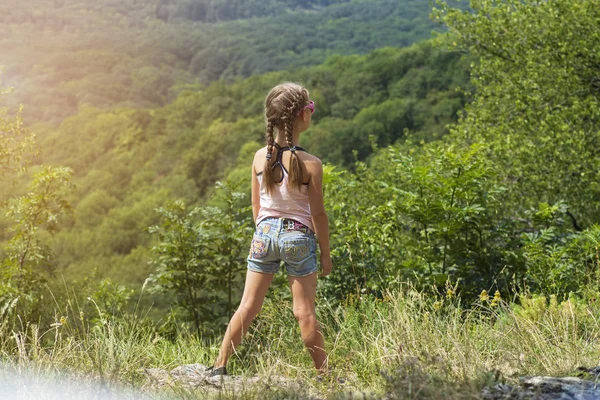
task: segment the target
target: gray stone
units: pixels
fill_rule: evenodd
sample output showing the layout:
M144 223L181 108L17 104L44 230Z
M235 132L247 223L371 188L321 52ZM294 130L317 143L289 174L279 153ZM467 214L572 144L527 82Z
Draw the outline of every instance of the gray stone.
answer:
M202 388L210 392L215 392L223 390L236 393L259 386L276 386L293 390L300 389L301 383L281 376L272 376L268 378L250 377L235 376L231 375L213 376L209 376L208 367L200 364L187 364L175 368L170 371L157 368L144 369L144 372L148 378L151 386L159 387L168 386L179 386L190 389Z
M519 385L512 386L501 383L491 387L487 387L483 389L482 397L487 400L513 399L518 400L527 400L531 399L540 400L600 400L600 381L598 377L600 374L600 367L589 369L578 369L585 372L595 379L583 379L576 377L559 377L537 376L520 378Z

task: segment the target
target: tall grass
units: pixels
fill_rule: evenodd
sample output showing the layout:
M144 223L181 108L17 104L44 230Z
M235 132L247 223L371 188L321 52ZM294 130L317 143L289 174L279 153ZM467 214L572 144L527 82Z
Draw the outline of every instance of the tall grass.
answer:
M304 398L310 395L332 398L345 398L348 392L362 392L366 397L398 399L429 398L477 398L483 386L498 381L516 382L518 376L535 374L554 375L571 374L578 366L594 366L600 364L600 309L596 304L570 299L559 304L554 298L523 297L518 305L485 298L466 309L450 292L446 298L430 298L424 293L405 288L387 293L383 298L353 298L342 307L334 307L326 303L317 305L333 377L343 377L347 382L341 385L334 379L318 382L309 356L303 347L297 325L288 302L267 300L249 334L231 359L229 370L235 374L269 377L279 375L304 381L301 392L272 387L258 391L253 387L242 393L223 394L220 398ZM156 389L149 385L143 372L144 368L170 369L179 365L191 363L211 364L218 352L218 341L203 340L183 333L175 340L166 340L151 322L139 315L107 316L99 309L93 318L80 313L77 307L57 311L55 324L43 332L34 324L23 321L14 316L12 325L7 318L0 326L0 358L8 367L18 371L50 372L65 371L83 379L91 379L108 385L133 387L158 396L178 398L206 398L207 391L172 387Z

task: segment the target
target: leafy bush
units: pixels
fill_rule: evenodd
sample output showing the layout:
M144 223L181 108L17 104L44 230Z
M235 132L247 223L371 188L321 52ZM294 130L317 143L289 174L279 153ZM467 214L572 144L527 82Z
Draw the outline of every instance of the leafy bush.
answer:
M590 289L597 286L600 270L600 226L594 226L582 232L572 232L564 233L556 226L551 226L538 231L524 234L524 244L523 253L530 285L533 292L538 293L553 294L563 298L573 292L584 297Z
M419 287L434 285L442 287L447 281L460 282L460 291L472 296L484 288L509 286L512 275L521 276L524 270L517 224L501 215L500 195L505 191L497 182L492 164L485 156L485 148L475 145L465 148L434 143L419 150L408 147L391 147L377 155L369 168L362 164L358 165L356 175L331 172L327 186L328 205L331 212L334 255L339 266L331 280L331 288L339 299L356 287L357 292L363 289L376 291L410 278Z
M466 49L479 60L472 64L473 83L476 89L473 102L466 106L463 118L452 130L457 140L485 142L490 146L489 157L496 161L502 182L508 189L505 204L515 214L534 208L540 203L556 204L564 200L578 226L585 228L599 222L600 188L600 167L598 126L600 122L600 81L598 77L600 54L596 51L600 36L598 21L600 17L600 0L584 1L558 0L540 2L533 0L483 0L472 2L473 12L465 12L442 5L434 12L435 18L447 24L453 33L454 48Z
M153 292L172 293L175 299L174 309L183 310L183 322L192 321L196 331L203 334L219 331L232 315L234 302L239 296L241 272L245 270L245 257L250 236L249 226L250 220L248 209L239 207L239 201L245 196L234 191L235 185L218 183L220 199L224 200L222 207L196 207L189 212L181 201L176 201L157 210L161 215L161 225L148 228L150 233L157 234L159 242L152 248L153 262L157 269L150 277Z

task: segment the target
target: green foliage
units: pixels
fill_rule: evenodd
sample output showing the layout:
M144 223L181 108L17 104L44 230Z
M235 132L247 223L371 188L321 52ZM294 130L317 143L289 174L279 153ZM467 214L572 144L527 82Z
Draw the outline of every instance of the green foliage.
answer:
M342 299L352 293L358 296L365 292L378 292L388 285L392 285L402 279L398 272L397 258L388 256L395 254L401 247L402 238L395 227L393 211L387 202L380 194L374 174L363 164L358 164L356 175L344 171L340 171L328 166L324 169L324 194L330 221L331 243L331 251L334 267L333 274L320 285L324 292L331 300Z
M228 177L246 180L241 190L247 194L250 159L263 140L262 102L268 89L284 80L300 81L309 88L318 108L311 128L302 138L302 144L329 164L325 169L325 197L330 218L334 274L319 285L324 295L337 302L372 294L382 298L386 288L411 279L417 287L444 291L450 283L468 303L483 290L509 295L521 290L555 294L561 301L573 293L586 297L597 281L598 255L598 131L599 115L597 71L598 3L560 0L546 2L481 0L472 3L472 13L440 5L433 18L448 25L454 33L404 49L380 48L366 55L332 56L322 65L266 74L228 83L223 79L205 86L187 86L171 105L150 110L84 108L44 137L44 164L63 162L76 169L74 205L84 215L74 220L69 230L57 234L57 249L63 250L55 265L76 275L91 270L140 282L151 269L145 266L151 241L142 228L152 225L159 242L152 248L157 289L174 299L185 323L192 322L199 333L217 332L226 321L239 294L250 220L245 200L229 185L213 190L214 181ZM177 23L173 36L165 36L168 60L141 65L114 84L134 87L148 103L159 104L169 97L163 89L188 78L165 73L184 66L205 82L293 65L299 67L331 54L350 29L357 41L366 35L359 27L378 19L383 27L408 2L356 1L321 8L303 2L295 12L287 2L279 9L244 11L251 3L190 0L177 8L175 3L159 2L162 21ZM205 46L196 45L195 35L183 40L176 34L187 25L171 12L206 21L248 18L244 21L198 24L200 35L207 26L223 37ZM120 74L126 71L109 52L81 55L82 60L98 56L97 68ZM317 37L293 24L318 18ZM186 199L160 209L160 217L147 212L173 198ZM269 39L249 45L236 37L253 38L255 33ZM439 44L470 51L470 55L433 46ZM18 140L6 148L19 159ZM102 84L103 95L112 103L111 88ZM365 48L380 41L376 36L365 38ZM277 15L271 22L256 16L271 12ZM462 107L466 107L456 125L449 127ZM319 44L323 31L332 44ZM472 87L467 81L471 62ZM82 73L75 68L65 75Z
M16 297L23 297L20 303L28 311L34 311L41 299L38 293L39 289L52 274L54 269L53 262L54 257L49 247L41 236L42 232L52 234L58 230L60 216L71 213L71 207L64 197L70 188L71 170L63 167L55 168L46 167L35 175L26 195L9 198L6 207L6 216L14 219L14 224L8 229L11 237L7 244L6 254L0 262L0 266L3 280L0 286L0 301L4 304L12 300Z
M77 219L76 223L88 228L100 225L102 221L106 216L110 210L118 205L118 200L109 194L105 190L99 189L84 197L78 204L75 213L77 215Z
M185 165L187 169L187 175L193 179L202 192L206 193L213 185L215 181L223 177L225 171L235 164L240 150L240 144L256 140L262 140L263 133L259 122L255 119L241 119L233 123L224 123L217 119L207 129L202 131L192 149L186 153ZM249 172L245 177L246 182L248 180Z
M575 293L581 296L586 295L587 290L597 286L599 266L600 230L599 226L594 226L581 233L561 232L560 224L555 224L535 232L524 234L524 255L530 283L532 291L536 293L550 293L557 294L561 298L571 293ZM555 209L554 214L560 211Z
M585 227L598 222L600 198L599 173L599 159L600 86L598 78L600 32L597 27L600 19L600 4L597 0L585 1L555 0L547 2L511 0L506 1L484 0L472 2L473 12L464 12L442 5L435 14L437 19L447 24L453 33L456 46L467 49L479 59L472 67L476 92L473 102L467 106L464 117L454 130L455 137L470 141L482 141L490 144L489 157L496 161L504 184L509 188L505 202L513 212L521 212L542 202L553 204L564 201L579 225Z
M123 285L116 284L109 279L105 278L96 283L94 281L91 288L94 292L89 296L88 301L93 302L96 309L95 311L99 311L96 319L91 319L92 323L101 323L108 318L116 318L121 317L126 314L125 309L133 294L133 290ZM80 288L79 293L84 292ZM78 315L82 320L82 314Z
M234 299L239 298L240 275L245 268L245 251L247 250L250 220L247 209L240 209L239 202L244 196L234 191L236 186L229 184L218 184L219 194L217 201L223 201L222 207L196 207L189 212L180 200L157 210L161 215L161 225L149 228L150 233L158 234L159 243L152 248L153 261L157 271L150 276L156 292L173 292L176 299L176 306L184 311L183 319L192 322L198 334L206 334L221 328L222 324L227 322L232 313Z
M0 142L0 179L5 179L6 175L14 173L21 170L29 162L25 156L30 154L34 147L35 137L25 128L22 118L22 107L13 115L8 107L0 106L0 134L2 138ZM0 87L0 96L1 106L10 91Z
M492 165L485 155L485 149L477 144L465 149L456 146L433 145L425 147L421 152L408 153L391 148L387 157L383 157L384 171L381 175L381 184L395 210L394 214L400 215L398 229L410 233L404 238L405 256L404 267L413 274L425 277L427 281L441 285L448 281L459 282L462 290L473 293L500 280L502 273L506 278L519 273L520 264L515 254L519 244L512 235L514 228L498 214L500 197L504 190L496 181ZM390 164L392 168L385 168L385 164Z
M161 0L157 8L157 14L165 20L170 17L188 19L194 21L212 22L230 20L281 15L296 9L313 9L320 6L327 6L333 4L349 2L351 0L303 0L287 1L265 0L235 0L231 1L215 0L187 0L172 4L167 0Z
M467 148L439 143L433 143L418 150L409 145L389 148L376 156L369 167L359 163L355 176L348 173L332 173L326 181L326 198L332 224L332 250L337 268L325 288L337 298L344 298L348 293L380 290L409 279L421 288L436 285L442 289L447 281L458 282L460 293L471 298L483 288L495 287L506 290L516 275L521 277L525 270L521 252L520 225L502 215L500 199L505 189L498 184L493 166L485 156L485 147L474 145Z
M54 234L59 228L60 217L71 212L71 206L65 198L71 187L71 169L62 167L43 167L33 177L25 194L11 193L0 199L0 207L3 211L3 217L11 221L6 232L8 240L0 252L0 304L4 312L8 307L12 308L16 306L26 317L34 317L43 299L39 294L40 288L53 273L53 255L43 234ZM25 129L21 117L21 108L13 115L7 107L0 107L0 180L6 183L5 179L18 177L17 172L24 172L30 158L35 156L35 136ZM9 91L0 91L0 98L6 95Z
M446 125L455 121L457 112L463 107L466 99L457 89L468 88L468 57L438 49L434 41L420 43L401 50L389 48L379 49L364 57L331 58L325 65L338 70L339 77L321 77L322 73L316 77L309 73L309 82L319 93L331 93L331 89L322 86L329 80L334 80L335 91L322 100L328 108L324 117L319 107L318 124L308 132L304 139L308 148L318 154L326 161L351 168L355 159L352 151L357 151L359 160L364 160L372 151L369 137L374 135L377 145L382 147L406 140L406 130L413 132L415 141L429 141L442 137L446 132Z
M594 338L600 333L599 306L570 299L563 301L523 295L520 306L503 302L492 308L480 307L465 311L455 300L444 299L444 308L436 308L434 300L425 293L407 287L386 293L382 299L366 296L338 307L322 302L317 303L317 311L324 331L325 343L333 373L332 381L316 382L314 369L302 342L289 302L266 301L264 311L250 330L247 339L229 363L230 372L244 376L257 376L264 386L236 388L235 392L223 391L218 396L224 399L288 399L314 397L348 398L348 387L361 389L361 397L370 399L440 398L457 399L478 398L484 386L497 384L498 379L507 384L517 384L522 375L560 375L573 373L580 365L594 365L600 354L600 346ZM8 368L32 369L38 374L55 374L57 366L77 379L78 387L84 387L87 380L104 382L104 392L124 385L146 394L152 382L142 371L153 368L170 370L177 366L195 363L207 365L216 357L219 343L197 339L194 335L181 334L171 341L162 336L154 324L138 314L128 314L127 318L113 319L101 303L90 314L72 299L70 306L58 306L54 325L46 330L33 323L10 328L4 319L0 321L0 355ZM172 397L174 393L188 399L206 399L206 388L185 388L174 384L163 387L151 387L154 396ZM274 376L283 376L302 383L300 390L289 389L269 380ZM99 313L105 316L104 323L90 322ZM339 376L347 381L340 387L334 381Z
M212 200L218 205L205 208L203 214L212 231L213 238L212 242L214 246L212 258L217 270L217 278L215 289L227 293L227 319L233 315L234 307L234 295L237 305L237 299L240 295L239 290L242 275L246 270L246 252L248 248L248 240L253 230L250 209L249 207L241 207L246 194L237 192L239 184L217 182L216 186L217 190Z
M172 101L182 89L203 87L211 82L221 79L234 80L268 72L319 64L334 54L362 54L384 46L406 46L429 37L434 26L428 17L430 9L428 2L417 0L310 0L296 1L248 0L142 0L129 4L111 1L72 0L48 3L40 0L9 1L0 4L0 51L4 54L3 63L7 68L8 83L18 88L14 104L24 103L26 122L50 122L55 124L87 107L111 107L118 104L139 107L162 106Z
M508 197L496 164L488 156L488 146L479 144L465 147L449 142L434 142L417 148L409 142L378 152L368 165L358 162L355 174L326 168L325 194L331 222L331 237L335 271L322 285L323 293L333 299L342 299L350 294L377 293L407 279L422 288L436 287L443 292L446 282L457 282L456 290L466 299L474 299L483 288L509 294L520 287L539 293L553 293L562 299L572 292L583 296L597 279L598 228L577 232L570 229L571 217L564 203L552 205L540 204L539 208L526 210L516 218L503 201Z
M405 140L407 128L415 140L431 140L445 132L444 126L452 121L465 100L456 88L467 84L466 61L459 55L436 49L433 42L424 42L405 49L384 48L363 56L337 56L320 66L256 76L230 84L215 82L203 90L182 92L171 105L151 110L122 108L105 111L94 108L83 108L78 115L65 119L56 129L40 125L31 130L41 138L39 146L45 150L35 161L43 163L67 165L74 170L73 180L77 188L69 199L75 211L74 219L53 239L57 270L68 279L78 279L94 271L102 278L109 278L120 283L140 285L154 268L146 263L152 241L145 231L148 226L159 225L159 216L148 211L162 206L172 199L181 199L191 207L205 205L212 195L216 180L244 181L239 191L250 195L250 167L255 151L264 145L264 123L262 117L264 96L272 86L286 80L300 80L306 84L318 106L310 131L302 135L301 142L307 150L336 165L354 167L353 149L359 151L358 158L363 161L374 152L367 137L374 136L373 142L381 146ZM401 89L407 77L425 82L417 89ZM364 89L352 86L353 76L365 75ZM428 117L425 111L446 106L444 113ZM366 231L362 238L371 242Z
M156 266L156 271L150 278L157 291L173 291L177 297L177 305L183 309L186 314L186 318L191 320L195 325L195 329L200 332L202 323L212 320L219 314L215 312L214 303L216 299L211 289L211 281L215 279L205 261L208 257L210 243L206 240L208 235L204 231L203 226L195 226L192 220L200 211L199 207L187 212L183 203L179 201L157 210L162 216L161 225L149 228L149 232L158 234L159 244L151 248L155 256L153 261Z

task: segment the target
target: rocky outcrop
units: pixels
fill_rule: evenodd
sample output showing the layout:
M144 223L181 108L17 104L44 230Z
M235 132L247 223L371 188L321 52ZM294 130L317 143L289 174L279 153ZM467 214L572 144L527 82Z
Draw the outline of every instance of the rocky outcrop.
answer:
M330 389L332 385L338 387L346 382L342 379L334 378L322 380L316 377L312 385L305 381L290 379L282 376L272 375L268 377L248 377L228 375L222 376L209 376L208 367L200 364L190 364L177 367L169 371L157 368L143 369L148 379L148 386L155 388L168 387L180 387L190 390L200 390L208 395L222 391L230 395L242 394L247 391L256 391L265 394L264 398L289 398L307 400L322 400L327 397L325 393L320 393L318 386L323 385ZM353 388L345 387L345 396L337 398L350 400L359 399L363 400L375 398L362 392L353 392Z
M267 379L258 377L247 377L227 375L221 376L209 376L208 367L200 364L187 364L175 368L169 371L157 368L144 369L144 372L148 378L151 385L156 387L171 386L179 386L191 389L202 388L208 391L216 391L225 390L230 393L238 393L254 387L276 386L292 390L301 390L301 382L296 381L280 376L272 376Z
M579 368L578 372L580 377L552 377L542 376L526 377L520 378L519 385L513 386L501 383L483 389L483 398L487 400L534 400L600 400L600 367L590 368Z
M207 392L217 392L224 390L230 393L241 393L247 390L275 387L286 389L297 394L304 393L305 396L294 397L314 400L319 398L309 395L305 384L300 381L294 380L279 376L272 376L268 378L233 376L209 376L208 368L200 364L190 364L177 367L169 371L157 368L143 370L149 380L149 384L154 387L179 386L190 389L201 389ZM537 376L520 378L519 383L514 385L500 383L483 389L481 397L486 400L600 400L600 367L590 368L582 368L578 370L579 377L557 377ZM344 398L349 399L367 398L372 399L377 397L363 393L355 393L347 392Z

